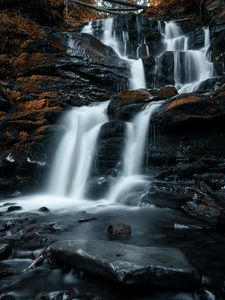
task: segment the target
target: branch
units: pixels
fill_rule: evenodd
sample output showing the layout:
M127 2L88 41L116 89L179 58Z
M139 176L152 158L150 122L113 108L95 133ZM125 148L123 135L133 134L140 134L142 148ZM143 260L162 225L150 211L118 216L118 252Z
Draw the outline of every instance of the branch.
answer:
M130 3L124 0L101 0L104 2L114 3L126 6L131 7L138 9L147 9L150 7L146 6L145 6L133 3Z
M82 6L87 7L94 10L107 13L110 14L119 15L119 13L117 13L114 11L113 11L106 9L102 8L86 3L76 0L72 0L72 2L78 5Z

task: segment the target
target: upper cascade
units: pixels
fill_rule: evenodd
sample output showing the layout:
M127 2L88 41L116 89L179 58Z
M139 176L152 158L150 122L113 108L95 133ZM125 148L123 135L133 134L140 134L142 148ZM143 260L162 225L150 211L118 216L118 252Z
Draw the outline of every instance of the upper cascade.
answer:
M213 63L209 61L208 50L210 46L210 32L208 27L202 29L204 37L204 46L197 50L190 49L189 44L189 37L183 34L180 28L176 22L172 21L168 22L159 23L159 30L163 38L165 49L161 55L166 51L171 51L174 55L174 82L176 88L180 94L184 93L188 93L192 92L197 91L201 83L208 79L213 77L214 75Z
M129 40L129 33L125 31L122 32L122 48L121 45L121 41L118 40L114 28L114 18L109 18L104 20L97 20L97 26L94 27L98 29L103 25L104 29L103 35L99 36L98 31L93 28L92 22L87 25L83 28L82 32L90 34L97 38L104 44L112 47L117 54L120 58L126 60L130 66L130 70L129 87L130 90L134 90L142 88L146 88L146 84L144 67L142 59L138 55L137 59L129 59L127 55L127 43ZM137 51L138 54L138 48Z

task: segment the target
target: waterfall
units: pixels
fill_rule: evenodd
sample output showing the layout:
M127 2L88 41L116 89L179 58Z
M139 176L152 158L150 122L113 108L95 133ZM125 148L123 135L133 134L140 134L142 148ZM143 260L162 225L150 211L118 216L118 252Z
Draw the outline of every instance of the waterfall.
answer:
M75 107L66 113L61 123L65 130L66 131L58 147L55 157L50 177L49 188L49 193L61 196L67 196L75 198L82 198L85 190L87 181L90 175L90 171L95 153L96 144L101 125L108 121L105 112L108 102L104 102L94 106L89 106Z
M143 186L149 182L142 173L143 161L148 131L150 121L153 114L161 105L161 102L151 102L145 109L137 114L131 122L127 123L127 130L125 143L125 147L123 155L123 168L121 176L118 177L112 185L107 197L111 202L115 201L124 202L119 199L123 199L123 195L127 193L140 186L144 187Z
M121 42L117 39L115 30L114 29L114 18L109 18L101 21L104 27L104 31L103 35L100 39L102 43L111 47L112 47L119 57L124 60L129 64L130 68L130 76L129 80L130 90L134 90L143 88L146 88L145 74L144 65L142 59L138 58L137 60L127 58L127 43L129 40L129 35L127 31L123 31L122 35L122 39L123 47L119 47ZM92 22L83 28L82 32L90 34L98 38L98 34L93 29ZM121 48L124 49L122 52ZM98 23L99 25L99 20Z
M198 50L194 50L189 48L189 37L185 36L182 32L178 25L173 21L168 22L164 22L164 31L160 21L159 30L163 38L165 46L165 51L172 51L174 54L174 76L175 86L179 93L187 93L192 92L197 90L202 82L208 79L213 77L214 73L213 68L213 63L209 61L208 56L208 51L210 44L210 35L209 28L203 28L204 42L204 46ZM161 56L164 52L160 54Z

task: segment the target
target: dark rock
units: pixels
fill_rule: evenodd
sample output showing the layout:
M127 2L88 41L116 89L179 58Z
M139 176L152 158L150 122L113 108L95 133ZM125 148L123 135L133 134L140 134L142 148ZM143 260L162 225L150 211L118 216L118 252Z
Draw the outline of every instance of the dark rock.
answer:
M87 188L85 192L85 198L96 200L103 198L105 194L108 190L109 186L109 178L107 177L92 177L87 183ZM100 166L100 164L98 160L99 158L99 152L97 152L96 167L98 167L98 162ZM103 146L102 145L97 147L99 151L99 148ZM103 151L103 149L100 150ZM100 171L99 169L98 171Z
M90 188L89 195L93 198L95 191L99 196L103 196L106 191L110 181L110 177L107 175L114 176L119 172L120 172L121 166L120 162L122 158L122 155L124 147L124 140L126 132L126 126L125 122L121 121L111 121L113 122L108 122L102 125L97 146L95 160L95 164L93 168L94 175L97 176L91 180L89 188Z
M12 206L8 207L7 211L10 212L12 212L22 210L22 207L20 206Z
M103 86L111 88L115 90L121 89L124 90L127 86L129 67L127 63L119 58L112 48L105 45L90 35L88 34L81 34L77 32L73 32L69 33L63 32L52 35L47 39L33 42L26 47L23 52L14 62L15 67L18 75L29 75L34 73L39 74L63 75L64 78L67 73L68 77L74 78L82 76L84 78L91 80L101 87ZM40 52L34 52L37 48Z
M199 130L205 130L207 126L209 128L221 126L225 117L224 110L225 101L224 100L225 91L223 87L222 87L214 93L209 96L198 95L196 94L192 94L184 96L179 96L168 101L163 104L159 109L153 116L154 121L160 122L163 127L163 131L168 131L172 130L186 132L184 131Z
M0 261L3 260L7 259L11 254L12 250L12 248L10 244L0 243Z
M138 112L145 107L148 100L150 100L151 95L146 91L138 90L137 91L133 91L123 92L120 94L111 98L107 110L107 112L109 116L112 120L129 120Z
M177 95L178 93L175 87L171 86L167 86L160 88L160 89L157 96L161 99L168 99L173 97Z
M217 229L224 232L225 230L225 211L223 211L219 216L217 223Z
M44 212L49 212L50 210L46 207L41 207L39 210L39 211Z
M55 291L48 293L40 293L42 294L37 297L37 300L72 300L76 298L77 298L77 296L76 292L71 289L72 290L64 291Z
M225 206L219 204L212 200L211 201L207 200L193 200L195 201L188 202L182 206L182 209L189 214L195 217L200 219L211 223L216 225L219 221L221 215L225 208Z
M109 224L107 231L110 237L113 238L126 238L131 236L132 231L130 225L129 225L122 223L115 223L110 225Z
M191 266L180 250L169 248L145 247L141 247L97 240L95 241L75 240L73 241L64 241L56 243L51 246L51 255L55 260L66 264L77 269L81 269L124 284L143 284L182 289L194 290L201 284L201 277L197 270Z
M157 63L156 61L157 67L156 65L157 71L157 75L155 79L156 87L160 87L159 88L166 85L174 85L174 53L170 51L165 51L158 59ZM154 82L151 83L154 84Z
M225 30L224 30L218 34L213 38L211 42L210 49L209 49L212 54L212 62L213 60L215 70L217 74L217 76L223 76L223 78L225 74L224 67L223 68L225 61L225 53L224 55L225 49Z
M9 265L2 263L0 263L0 278L11 275L13 274L13 270L12 269Z
M79 219L78 223L84 223L97 220L99 219L95 217L89 217L91 218L87 218Z

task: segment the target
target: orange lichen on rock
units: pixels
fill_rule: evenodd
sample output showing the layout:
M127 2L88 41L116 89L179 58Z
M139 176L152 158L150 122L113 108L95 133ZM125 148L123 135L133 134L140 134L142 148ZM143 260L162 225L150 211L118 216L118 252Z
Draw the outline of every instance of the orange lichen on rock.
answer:
M140 102L144 102L149 99L150 99L151 95L150 93L144 90L134 90L132 91L124 91L120 93L119 94L118 96L120 100L126 102L131 103Z
M178 107L191 103L192 103L200 102L202 99L202 97L198 96L190 96L183 98L174 100L171 102L166 104L165 106L165 110L171 110Z
M29 136L28 132L24 131L20 131L19 133L19 137L20 141L22 141L28 138Z
M19 104L18 107L19 110L37 110L46 108L48 105L48 101L45 99L41 99L43 100L34 100Z

